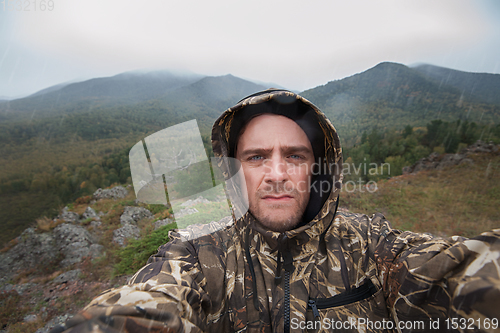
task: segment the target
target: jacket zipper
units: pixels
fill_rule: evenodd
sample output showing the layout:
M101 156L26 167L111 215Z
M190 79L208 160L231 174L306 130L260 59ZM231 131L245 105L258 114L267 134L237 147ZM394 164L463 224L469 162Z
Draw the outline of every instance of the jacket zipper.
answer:
M285 333L289 333L290 331L290 288L289 283L290 273L289 271L285 271L285 276L284 297L284 331Z
M312 299L309 299L308 304L308 306L312 308L314 318L316 319L320 319L320 317L318 309L316 303L316 301Z
M318 309L324 309L344 305L363 300L371 296L377 292L377 289L369 279L367 282L357 288L352 289L350 293L344 293L328 298L310 298L308 302L308 306L312 309L314 317L319 318L320 317Z

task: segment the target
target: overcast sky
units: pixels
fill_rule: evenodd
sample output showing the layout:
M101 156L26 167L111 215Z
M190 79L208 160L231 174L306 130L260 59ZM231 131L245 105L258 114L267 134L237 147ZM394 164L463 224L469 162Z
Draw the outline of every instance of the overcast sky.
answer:
M490 0L347 1L317 0L213 0L209 1L177 0L120 1L74 0L41 0L13 1L6 0L0 6L0 96L19 96L32 93L49 86L68 81L115 75L122 72L141 69L163 69L186 70L205 75L221 75L230 74L255 81L272 82L287 88L300 91L364 71L383 61L390 61L404 64L427 63L472 72L500 73L500 1Z

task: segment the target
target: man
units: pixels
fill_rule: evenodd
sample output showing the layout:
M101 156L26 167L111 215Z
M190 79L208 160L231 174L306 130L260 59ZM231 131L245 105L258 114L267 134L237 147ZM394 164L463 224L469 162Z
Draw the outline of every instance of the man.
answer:
M212 141L215 155L222 158L219 163L227 180L236 173L235 167L224 162L226 157L234 157L240 162L244 175L246 188L228 188L233 209L244 214L231 227L187 241L173 232L170 242L160 247L159 252L133 277L128 285L105 292L92 301L86 309L56 331L93 332L239 332L340 331L361 332L498 330L500 296L500 235L498 231L487 233L470 240L457 237L446 239L392 229L382 215L366 216L338 213L337 208L342 179L342 153L337 133L327 118L309 101L288 91L268 90L248 97L223 113L213 126ZM245 212L247 194L249 211Z

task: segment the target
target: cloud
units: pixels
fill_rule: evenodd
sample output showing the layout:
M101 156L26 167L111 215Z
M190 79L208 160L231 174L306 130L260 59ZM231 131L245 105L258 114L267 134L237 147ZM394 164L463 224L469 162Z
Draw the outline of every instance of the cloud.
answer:
M30 52L49 59L56 59L78 68L67 73L82 71L107 75L140 68L186 68L208 75L232 74L263 81L272 81L292 89L304 89L360 72L382 61L410 63L432 60L451 53L457 54L481 42L479 36L489 39L493 18L486 19L474 2L453 0L439 1L314 1L279 0L231 1L227 0L197 1L192 0L178 1L151 0L146 2L128 1L68 1L54 0L54 11L17 13L13 28L17 43Z

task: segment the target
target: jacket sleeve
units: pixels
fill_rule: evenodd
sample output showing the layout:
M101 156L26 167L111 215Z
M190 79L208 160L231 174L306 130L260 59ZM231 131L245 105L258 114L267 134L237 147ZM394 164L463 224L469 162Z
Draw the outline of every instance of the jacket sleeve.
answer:
M63 325L55 328L50 332L128 332L200 332L206 330L206 311L210 304L208 296L203 289L205 280L201 272L195 251L189 242L183 242L178 239L161 246L157 254L149 259L148 264L135 274L127 285L106 291L97 297L83 310Z
M371 233L374 255L389 310L396 321L439 320L441 329L464 328L468 329L473 327L488 331L493 328L491 320L500 320L500 230L494 230L469 239L457 236L442 238L430 235L397 230L393 229L381 214L376 214L371 221Z

